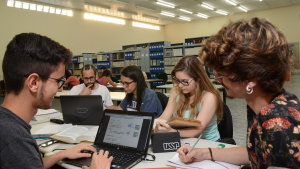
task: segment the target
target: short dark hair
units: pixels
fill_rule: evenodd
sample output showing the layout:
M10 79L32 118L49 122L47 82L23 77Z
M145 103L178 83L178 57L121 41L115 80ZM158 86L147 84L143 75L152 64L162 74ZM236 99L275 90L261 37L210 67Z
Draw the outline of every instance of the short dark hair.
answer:
M93 65L89 64L86 64L81 70L81 74L83 75L83 70L88 70L92 69L93 70L95 75L96 75L97 70L96 69Z
M101 69L106 70L107 68L103 66L99 69Z
M289 56L289 44L284 34L271 23L265 19L261 19L255 17L248 20L242 20L235 22L231 22L220 30L217 34L210 37L202 44L203 48L199 53L199 57L203 60L204 64L217 71L223 71L228 73L228 79L234 82L244 82L248 80L255 80L262 89L267 93L275 93L280 91L291 66L292 60Z
M5 54L3 59L2 68L4 76L4 80L6 84L6 93L12 93L18 95L24 87L24 82L26 77L33 73L37 73L39 75L44 77L39 77L44 81L42 82L46 81L48 76L55 71L60 63L67 64L69 63L72 57L72 52L68 49L61 45L57 42L45 36L33 33L22 33L15 36L10 42L7 46Z
M99 77L100 77L100 78L104 76L109 77L111 76L111 74L110 70L107 69L103 71Z
M127 77L131 79L135 82L137 82L137 104L136 108L139 112L142 104L142 99L145 92L146 87L147 89L147 83L146 85L145 79L141 70L139 67L132 65L124 67L121 71L121 75ZM130 107L132 103L133 93L130 93L126 95L126 100Z

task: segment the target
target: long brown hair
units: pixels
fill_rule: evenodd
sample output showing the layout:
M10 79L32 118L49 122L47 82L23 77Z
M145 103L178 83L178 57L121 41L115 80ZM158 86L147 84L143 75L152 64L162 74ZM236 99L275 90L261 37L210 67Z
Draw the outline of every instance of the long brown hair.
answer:
M216 106L217 106L216 114L218 119L218 122L222 119L223 115L223 103L220 96L218 92L214 87L207 75L199 59L195 56L183 56L177 63L174 67L171 73L171 77L174 77L176 72L180 72L183 71L189 75L196 83L195 99L194 99L193 103L190 104L191 110L190 117L188 118L192 119L199 114L199 110L197 110L200 104L202 98L202 94L203 90L210 92L216 97L218 101ZM179 89L181 88L178 87L174 88L178 91L180 98L180 99L176 105L176 115L180 117L183 117L184 113L187 109L189 106L190 94L185 94ZM173 81L173 85L175 83L174 79Z

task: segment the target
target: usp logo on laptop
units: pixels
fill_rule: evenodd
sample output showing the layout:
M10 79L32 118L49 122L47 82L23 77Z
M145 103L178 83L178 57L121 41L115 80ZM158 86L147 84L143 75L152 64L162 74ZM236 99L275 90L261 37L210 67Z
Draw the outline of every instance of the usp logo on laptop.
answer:
M87 113L88 112L88 108L77 108L77 113L82 113L80 114L84 113Z

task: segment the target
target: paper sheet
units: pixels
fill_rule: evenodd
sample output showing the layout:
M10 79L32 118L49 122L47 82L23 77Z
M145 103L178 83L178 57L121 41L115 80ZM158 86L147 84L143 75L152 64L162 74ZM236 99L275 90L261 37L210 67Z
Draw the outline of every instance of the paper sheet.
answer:
M176 153L173 157L174 158L169 159L167 163L168 166L173 166L183 168L201 169L223 169L227 167L228 168L231 169L238 169L241 167L239 166L228 163L216 161L214 162L209 160L205 160L200 162L195 162L188 164L182 163L178 156L180 154ZM225 167L223 166L227 166Z

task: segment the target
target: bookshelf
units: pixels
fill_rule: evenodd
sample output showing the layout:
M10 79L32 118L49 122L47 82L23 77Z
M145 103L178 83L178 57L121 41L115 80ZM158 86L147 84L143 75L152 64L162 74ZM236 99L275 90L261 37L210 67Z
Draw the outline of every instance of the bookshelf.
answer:
M93 64L92 57L93 59L94 53L82 53L82 55L74 55L71 61L66 67L67 71L68 70L75 76L79 79L80 77L82 67L87 64Z
M102 73L101 72L101 69L99 68L104 67L105 67L110 70L110 53L99 52L101 53L97 53L96 58L96 67L98 70L98 74Z
M201 37L189 38L185 39L185 45L200 44L204 41L203 40L207 39L208 38L210 37L208 36L203 36L205 37Z

